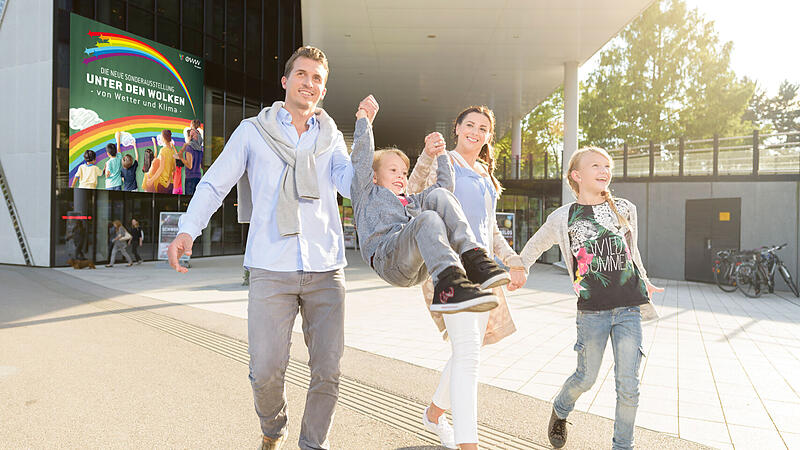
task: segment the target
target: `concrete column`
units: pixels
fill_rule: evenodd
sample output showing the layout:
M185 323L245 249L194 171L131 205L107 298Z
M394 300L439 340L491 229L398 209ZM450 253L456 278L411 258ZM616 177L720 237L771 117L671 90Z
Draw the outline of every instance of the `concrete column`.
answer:
M512 131L511 154L511 159L510 163L512 168L511 175L513 179L519 179L520 177L521 140L521 120L518 116L514 116L512 120Z
M564 63L564 148L562 156L562 175L564 175L567 169L568 162L572 154L577 150L578 142L578 63L573 61ZM562 204L567 203L573 200L573 194L565 182L562 186Z

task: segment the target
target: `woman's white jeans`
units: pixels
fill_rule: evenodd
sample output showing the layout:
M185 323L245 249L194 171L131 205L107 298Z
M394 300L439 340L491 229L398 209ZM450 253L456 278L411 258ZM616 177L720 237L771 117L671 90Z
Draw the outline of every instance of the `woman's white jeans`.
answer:
M489 317L489 312L475 313L467 312L452 314L444 314L444 319L452 348L452 356L443 369L439 384L432 400L435 405L445 410L450 409L453 416L455 440L456 444L473 443L478 443L477 424L477 389L479 372L480 352Z

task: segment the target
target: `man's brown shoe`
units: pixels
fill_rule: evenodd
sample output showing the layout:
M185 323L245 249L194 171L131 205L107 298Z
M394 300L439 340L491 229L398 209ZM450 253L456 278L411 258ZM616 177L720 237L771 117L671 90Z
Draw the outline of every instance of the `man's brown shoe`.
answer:
M286 435L276 438L271 438L264 435L262 439L262 444L260 448L262 450L280 450L283 446L287 440L287 436Z

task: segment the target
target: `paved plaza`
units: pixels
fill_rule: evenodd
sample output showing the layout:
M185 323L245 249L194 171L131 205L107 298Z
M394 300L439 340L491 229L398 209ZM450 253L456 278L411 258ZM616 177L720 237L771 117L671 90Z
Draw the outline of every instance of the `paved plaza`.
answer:
M641 396L636 425L718 448L800 448L800 328L800 302L785 291L753 300L736 293L729 295L709 284L653 279L667 291L656 296L655 301L661 320L644 324L646 358L643 362ZM482 348L480 382L550 402L567 376L574 370L575 304L565 272L552 265L536 265L525 288L509 294L509 301L518 332L501 342ZM440 371L450 354L449 344L441 339L425 308L419 288L393 288L373 275L355 252L348 252L347 285L346 346ZM246 317L246 289L241 286L241 256L194 260L191 272L182 276L157 263L93 271L60 269L64 273L128 292L241 318ZM613 419L615 399L612 355L610 344L596 385L579 400L576 409ZM294 331L300 331L299 320Z

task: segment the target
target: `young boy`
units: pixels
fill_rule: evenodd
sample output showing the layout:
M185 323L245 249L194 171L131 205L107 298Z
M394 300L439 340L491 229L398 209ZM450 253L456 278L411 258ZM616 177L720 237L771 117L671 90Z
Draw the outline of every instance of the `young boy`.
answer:
M96 189L98 177L102 175L101 169L95 165L96 163L96 153L92 150L86 150L83 156L85 163L79 167L74 177L72 187L77 187L85 189Z
M498 267L476 241L459 203L452 193L454 182L454 170L447 155L443 152L438 156L437 183L418 194L405 195L409 165L408 157L396 148L375 152L371 124L378 110L377 101L370 95L359 106L351 156L354 172L351 188L355 223L364 260L385 280L393 285L405 287L421 283L430 274L435 285L434 298L430 310L443 313L488 311L497 306L497 298L485 289L507 284L510 279L507 273Z
M109 159L105 166L106 185L105 186L107 190L122 190L121 165L120 158L117 157L117 146L110 142L106 147L106 151L109 157Z

